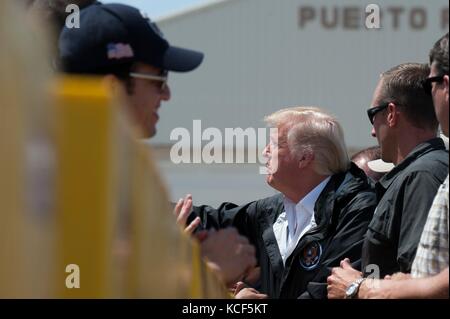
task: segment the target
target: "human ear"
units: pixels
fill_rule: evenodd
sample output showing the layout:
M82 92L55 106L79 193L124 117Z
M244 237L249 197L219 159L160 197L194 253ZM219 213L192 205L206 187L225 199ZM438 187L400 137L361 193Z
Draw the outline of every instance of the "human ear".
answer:
M303 153L300 157L298 164L299 168L304 168L310 164L314 159L314 153L312 152L303 152Z
M397 105L394 103L389 103L387 110L388 110L387 119L387 123L389 127L393 127L396 126L398 119Z

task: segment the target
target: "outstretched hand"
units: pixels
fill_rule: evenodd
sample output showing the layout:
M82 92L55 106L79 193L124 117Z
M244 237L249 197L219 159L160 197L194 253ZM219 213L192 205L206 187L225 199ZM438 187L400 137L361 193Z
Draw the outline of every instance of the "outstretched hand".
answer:
M174 209L174 214L177 220L178 225L183 228L184 232L190 235L200 225L201 221L200 217L196 217L190 224L186 226L187 219L192 210L192 195L188 193L184 199L182 198L178 201Z

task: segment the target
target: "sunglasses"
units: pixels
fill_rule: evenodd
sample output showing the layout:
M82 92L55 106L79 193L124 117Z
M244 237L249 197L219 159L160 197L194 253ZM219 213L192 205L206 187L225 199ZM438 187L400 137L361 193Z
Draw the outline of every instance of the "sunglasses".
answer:
M431 95L432 87L432 83L434 82L438 83L442 83L444 79L444 76L442 75L440 76L429 77L423 81L422 82L422 86L425 91L428 95Z
M382 111L388 107L388 105L392 102L389 102L384 104L370 108L367 110L367 114L372 125L374 124L374 116L381 111Z
M166 88L168 80L168 73L169 72L165 71L160 75L157 75L142 73L131 72L129 75L130 77L135 78L147 80L156 81L161 82L160 90L162 91Z

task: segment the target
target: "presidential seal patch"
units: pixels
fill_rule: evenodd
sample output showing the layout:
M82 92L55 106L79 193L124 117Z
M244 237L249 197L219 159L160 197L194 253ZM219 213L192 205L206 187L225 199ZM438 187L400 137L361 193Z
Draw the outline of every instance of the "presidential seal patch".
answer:
M322 248L319 242L315 241L313 242L308 244L303 250L300 256L299 257L300 266L305 269L307 270L311 270L315 269L318 265L322 254Z

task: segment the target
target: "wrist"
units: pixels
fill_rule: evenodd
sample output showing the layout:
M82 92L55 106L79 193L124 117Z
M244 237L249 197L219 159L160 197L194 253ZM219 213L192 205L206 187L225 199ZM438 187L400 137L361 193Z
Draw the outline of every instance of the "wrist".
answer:
M345 294L345 299L353 299L358 298L359 289L366 279L367 278L360 277L351 283L347 288Z
M361 284L357 293L356 298L361 299L369 299L370 291L371 291L371 287L373 287L374 281L373 279L365 279Z

